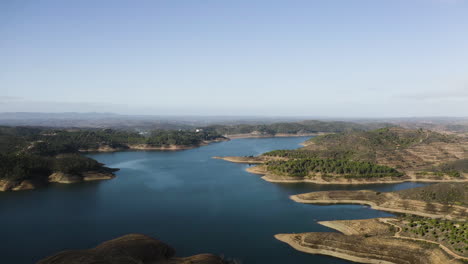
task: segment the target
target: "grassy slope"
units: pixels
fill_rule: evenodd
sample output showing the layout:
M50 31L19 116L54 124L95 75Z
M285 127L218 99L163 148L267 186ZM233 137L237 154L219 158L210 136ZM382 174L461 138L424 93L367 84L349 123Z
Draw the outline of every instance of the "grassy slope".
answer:
M463 206L468 207L468 183L440 183L417 188L407 189L396 192L401 198L405 199L418 200L426 202L432 202L451 205L459 205Z

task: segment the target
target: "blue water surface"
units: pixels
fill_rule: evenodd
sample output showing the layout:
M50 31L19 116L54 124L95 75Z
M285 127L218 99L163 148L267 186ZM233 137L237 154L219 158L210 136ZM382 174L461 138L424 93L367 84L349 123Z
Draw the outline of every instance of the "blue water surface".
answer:
M212 159L213 156L256 155L275 149L298 148L305 137L285 138L238 139L189 150L171 152L153 151L102 153L88 155L111 167L121 168L114 180L67 185L58 184L31 191L0 193L0 253L3 263L32 263L44 257L66 249L81 249L93 247L99 243L129 233L143 233L164 241L175 248L179 256L184 256L209 252L240 260L243 264L278 263L313 264L326 263L351 263L347 261L325 256L305 254L292 249L288 245L274 239L274 234L283 233L325 231L334 231L318 224L317 220L356 219L391 216L391 214L356 205L310 205L296 203L289 199L289 195L313 191L368 189L383 191L392 191L422 185L413 183L357 186L302 184L278 184L266 182L258 176L245 171L248 165L230 163L222 160Z

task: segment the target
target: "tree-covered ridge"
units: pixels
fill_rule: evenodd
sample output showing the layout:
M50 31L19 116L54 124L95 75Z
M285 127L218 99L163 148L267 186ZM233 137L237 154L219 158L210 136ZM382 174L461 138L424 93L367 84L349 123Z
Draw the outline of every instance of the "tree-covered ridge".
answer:
M51 173L51 162L52 158L48 157L43 157L36 155L27 155L5 154L0 154L0 179L15 180L20 180L27 179L33 177L45 177Z
M78 175L83 172L90 171L110 171L95 160L78 154L62 154L56 157L24 154L0 154L0 179L19 181L33 178L37 180L46 181L49 175L55 172L59 172Z
M106 129L73 129L63 130L40 128L16 127L0 127L0 180L4 179L17 182L28 179L47 181L47 177L53 173L57 172L79 176L85 172L91 171L100 172L113 172L95 160L81 155L80 151L97 150L101 147L108 147L114 149L127 149L134 145L142 145L154 147L160 147L170 145L194 146L199 145L208 140L221 139L225 138L211 131L171 131L157 130L146 133L140 133L129 131Z
M28 146L28 142L33 141L38 139L39 135L42 130L40 129L34 128L12 127L8 127L0 126L0 153L11 153L19 151L23 149Z
M80 150L93 149L97 149L103 145L115 148L124 148L130 143L138 143L144 140L144 137L135 132L119 131L108 129L103 130L54 130L41 133L39 140L34 143L33 150L39 154L48 155L55 155L61 153L76 152Z
M362 131L387 126L389 124L374 123L376 124L360 124L351 122L335 121L329 121L307 120L308 121L294 122L284 122L269 124L249 124L227 125L214 125L206 127L205 130L209 130L224 135L258 133L266 135L287 134L302 134L306 133L329 132Z
M108 129L102 130L71 130L73 131L62 130L48 131L40 134L38 139L34 144L31 151L41 154L48 155L54 155L62 153L76 152L80 150L90 150L97 149L102 146L105 146L118 149L125 149L132 145L142 144L155 147L159 147L169 145L175 145L194 146L199 145L204 141L225 138L220 135L213 132L209 132L202 131L198 132L192 131L175 131L157 130L144 134L133 132Z
M361 162L348 160L334 159L321 159L301 158L303 159L281 160L270 161L266 163L268 171L281 175L300 177L304 177L313 174L329 175L333 176L335 175L353 178L354 177L399 177L404 175L396 170L396 169L367 162Z

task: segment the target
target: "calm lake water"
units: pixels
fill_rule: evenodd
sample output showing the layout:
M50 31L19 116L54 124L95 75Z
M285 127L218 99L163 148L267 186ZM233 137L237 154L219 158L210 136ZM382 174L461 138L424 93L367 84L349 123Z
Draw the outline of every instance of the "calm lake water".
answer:
M294 250L287 245L274 239L274 234L331 230L316 223L317 221L339 219L356 219L391 216L391 214L374 210L358 205L343 205L321 206L300 204L289 200L288 195L306 192L339 189L372 189L382 191L391 191L422 185L413 183L386 185L351 186L303 184L275 184L264 181L258 176L244 172L248 165L236 164L210 158L214 156L241 155L255 155L275 149L297 148L306 138L239 139L213 144L195 149L175 152L127 152L94 154L90 156L112 167L121 168L114 180L70 185L58 185L33 191L0 193L0 254L3 263L32 263L44 257L66 249L80 249L94 247L99 243L129 233L143 233L164 241L175 248L179 256L210 252L241 260L243 264L280 263L308 264L329 263L351 263L346 261L324 256L305 254Z

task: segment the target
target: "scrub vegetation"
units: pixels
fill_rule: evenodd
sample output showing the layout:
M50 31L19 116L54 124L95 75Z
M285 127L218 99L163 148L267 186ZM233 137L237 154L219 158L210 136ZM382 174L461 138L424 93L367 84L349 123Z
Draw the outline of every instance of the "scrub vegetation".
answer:
M426 218L411 216L407 216L398 222L402 230L401 235L406 237L419 238L437 242L449 248L455 252L468 257L468 222L461 222L437 219Z
M312 172L316 173L373 177L385 174L389 176L401 176L409 171L414 171L417 176L425 177L430 176L435 179L445 177L460 178L464 173L468 173L468 159L460 158L466 155L466 140L460 137L442 134L422 129L412 130L395 127L389 127L368 131L349 131L341 133L324 135L315 137L306 142L305 147L295 150L277 150L264 153L262 156L276 161L267 163L268 170L283 175L290 172L290 176L305 176Z

